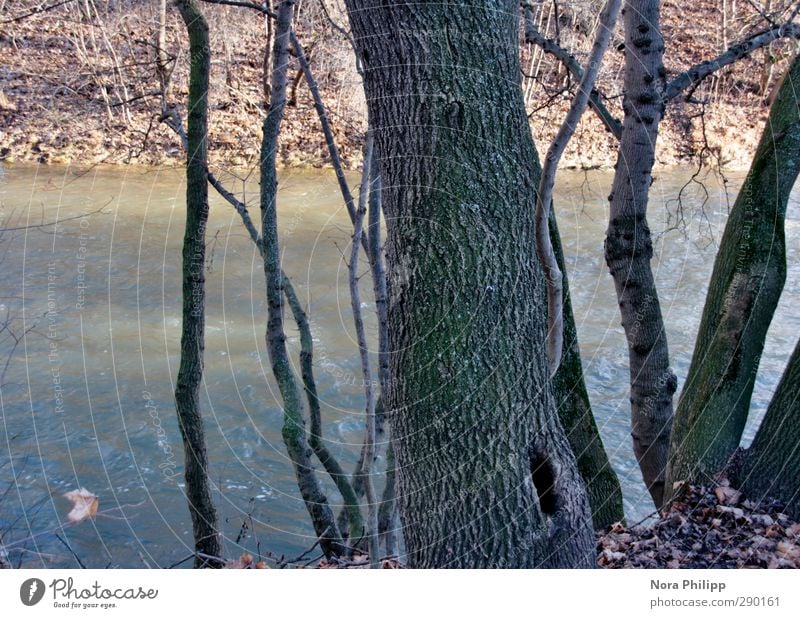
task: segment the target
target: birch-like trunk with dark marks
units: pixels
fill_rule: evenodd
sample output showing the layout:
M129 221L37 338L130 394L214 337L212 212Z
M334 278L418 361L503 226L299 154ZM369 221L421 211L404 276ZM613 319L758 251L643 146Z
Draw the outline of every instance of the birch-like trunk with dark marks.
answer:
M192 520L196 554L194 567L217 567L222 563L206 557L222 557L222 544L218 529L217 513L212 499L204 425L200 408L200 389L203 373L205 300L205 248L206 226L209 212L207 172L208 91L210 68L209 34L207 22L193 0L180 0L176 5L188 30L191 62L188 105L186 223L183 246L183 264L181 357L175 392L176 409L184 448L186 491Z
M517 2L412 3L380 0L347 0L348 14L364 65L367 100L376 140L386 221L390 384L384 394L395 453L399 506L410 567L593 567L595 552L589 506L583 481L555 410L545 351L546 302L543 276L536 257L534 212L538 173L519 80Z
M665 330L651 265L652 243L646 215L658 129L664 110L665 70L663 64L664 42L659 28L659 0L627 0L624 9L625 44L624 98L623 102L624 120L610 202L609 222L605 244L605 258L614 282L629 351L631 420L634 451L645 481L656 506L662 503L673 408L673 395L677 388L677 378L671 368Z
M785 76L771 109L750 169L729 216L716 259L686 384L680 397L673 430L668 483L705 481L725 468L739 445L748 415L757 372L766 334L783 289L786 276L786 246L784 225L788 200L800 172L800 59L795 59Z

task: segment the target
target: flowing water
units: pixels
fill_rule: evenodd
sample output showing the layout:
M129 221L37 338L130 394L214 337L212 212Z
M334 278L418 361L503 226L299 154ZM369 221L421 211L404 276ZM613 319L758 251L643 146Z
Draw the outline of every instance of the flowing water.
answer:
M173 404L180 338L180 257L184 218L184 179L181 170L89 169L13 166L0 169L0 319L9 327L0 334L0 369L19 338L1 382L0 535L13 561L33 566L141 567L170 565L191 553L191 531L182 482L182 447ZM243 552L296 556L312 545L314 537L280 437L281 410L266 356L264 278L259 259L235 212L213 194L209 239L206 369L202 395L215 496L231 556ZM348 252L350 228L332 172L285 172L280 181L279 211L284 264L311 316L326 437L347 468L353 466L363 433L362 391L343 254ZM560 174L556 199L588 387L601 433L624 488L626 513L632 521L647 515L652 509L632 454L629 435L627 354L612 283L601 255L611 175L601 172ZM686 375L716 248L728 206L719 182L708 177L708 199L699 215L704 190L693 183L684 194L685 229L659 235L654 264L674 367L681 381ZM747 435L751 437L800 331L798 237L800 209L793 200L787 218L789 276L762 358ZM661 172L651 192L651 225L656 234L670 226L667 216L690 170ZM62 494L82 486L99 496L99 516L76 525L64 525L70 506ZM365 275L363 296L370 337L376 337L369 280ZM257 196L257 181L225 179L249 198ZM289 344L296 363L298 334L289 324ZM742 176L734 176L728 189L730 202ZM332 503L339 500L327 479L323 479Z

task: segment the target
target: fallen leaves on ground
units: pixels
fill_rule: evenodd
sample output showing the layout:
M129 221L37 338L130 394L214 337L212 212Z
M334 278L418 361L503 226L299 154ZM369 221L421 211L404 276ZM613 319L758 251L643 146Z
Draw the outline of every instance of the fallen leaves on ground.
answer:
M367 555L358 555L349 560L333 557L329 559L322 559L316 566L316 568L323 569L337 569L360 568L370 568L369 559ZM401 569L405 568L403 564L399 562L400 561L393 557L391 558L385 558L381 560L381 569Z
M245 553L238 558L226 561L224 568L229 569L268 569L266 562L262 560L256 562L251 554Z
M684 486L682 496L663 517L651 525L628 528L618 523L598 536L598 564L605 568L800 568L800 525L783 513L783 505L771 499L758 504L742 499L742 495L724 481L714 487Z

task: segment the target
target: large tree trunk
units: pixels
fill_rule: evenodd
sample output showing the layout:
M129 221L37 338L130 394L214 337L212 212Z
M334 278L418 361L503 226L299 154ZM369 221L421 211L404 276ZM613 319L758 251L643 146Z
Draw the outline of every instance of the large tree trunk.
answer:
M397 465L398 500L411 567L590 567L595 563L591 515L582 479L556 413L547 373L544 280L535 253L534 212L538 173L519 82L517 2L440 4L376 0L347 0L349 15L364 63L366 92L379 155L387 228L388 314L391 376L386 402Z
M609 461L593 415L585 382L562 247L554 210L550 209L549 228L553 251L563 276L563 341L561 362L553 378L553 388L559 417L577 461L579 470L586 485L595 529L599 530L624 519L622 493L618 478Z
M800 478L798 474L800 467L800 342L798 342L752 445L743 453L736 466L732 481L744 491L751 500L759 502L769 497L778 499L785 505L787 514L796 519L800 517Z
M690 369L679 403L673 430L669 482L706 480L724 468L739 445L748 414L757 370L766 334L784 285L786 270L784 223L788 198L800 171L800 94L800 59L796 59L788 72L774 102L751 167L730 214L716 259Z
M311 462L311 451L306 437L304 408L288 355L283 320L284 283L281 268L277 226L277 187L276 158L279 132L286 101L288 55L294 0L282 0L278 10L273 51L273 69L271 83L271 96L267 115L264 120L260 171L261 190L260 195L263 252L268 312L266 340L271 366L283 400L284 414L282 436L294 468L299 488L322 549L326 556L343 554L347 551L341 540L332 510L320 486Z
M203 369L205 294L205 236L208 213L207 153L208 93L210 67L209 35L207 23L193 0L181 0L176 3L188 30L191 59L188 110L187 214L183 248L183 262L181 358L175 393L176 408L184 447L186 491L192 519L196 553L195 567L220 566L221 561L214 561L202 556L222 556L222 545L218 530L217 514L212 498L208 472L208 461L203 423L199 402Z
M609 224L605 244L605 258L614 282L629 350L632 434L634 450L646 484L657 507L662 503L673 407L673 395L677 387L677 379L670 367L666 335L651 266L652 244L646 214L658 129L664 109L665 70L663 66L663 39L659 28L659 0L626 0L624 15L625 37L624 123L610 200Z

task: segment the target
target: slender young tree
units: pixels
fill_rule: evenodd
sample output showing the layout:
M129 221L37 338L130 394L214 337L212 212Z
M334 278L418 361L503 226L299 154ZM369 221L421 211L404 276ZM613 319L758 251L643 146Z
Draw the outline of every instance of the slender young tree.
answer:
M364 65L365 85L379 159L387 227L387 264L390 385L385 396L396 461L398 496L409 564L414 567L590 567L595 563L591 516L583 482L555 410L545 354L545 283L535 253L534 209L538 175L519 79L517 2L510 0L491 4L475 1L447 4L349 0L346 6Z
M555 212L551 210L549 219L552 248L560 270L563 274L563 338L561 362L552 380L558 415L578 464L579 470L586 486L592 513L594 528L598 531L624 519L622 491L618 478L611 465L596 424L585 383L583 369L560 236L558 231Z
M303 402L291 366L286 345L283 317L284 283L281 267L277 223L277 185L276 158L279 132L286 103L287 77L291 26L295 0L281 0L277 12L273 50L271 93L267 115L264 119L260 169L261 181L260 197L263 255L268 313L266 340L271 366L283 400L284 412L282 436L294 468L299 488L321 546L327 556L340 555L346 552L331 508L320 486L311 462L311 453L306 434Z
M205 247L206 225L209 213L207 171L208 95L210 67L210 52L208 26L194 0L179 0L176 5L188 30L191 57L188 109L187 215L183 247L183 284L181 356L175 394L176 408L184 447L186 491L192 520L196 552L195 567L215 567L222 563L212 557L222 557L222 544L218 529L218 519L211 492L205 434L200 406L200 387L203 375L205 308Z

